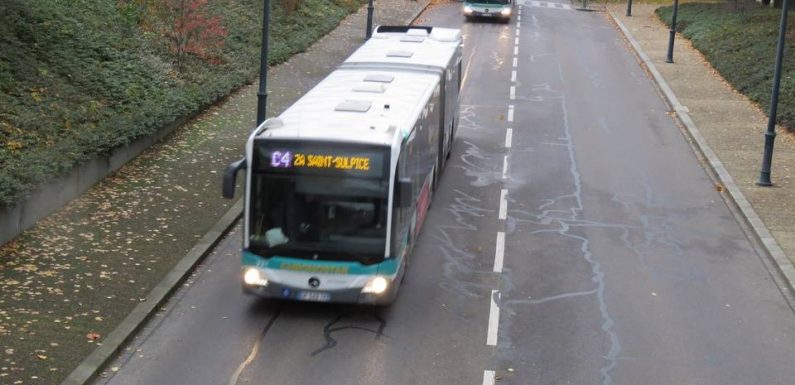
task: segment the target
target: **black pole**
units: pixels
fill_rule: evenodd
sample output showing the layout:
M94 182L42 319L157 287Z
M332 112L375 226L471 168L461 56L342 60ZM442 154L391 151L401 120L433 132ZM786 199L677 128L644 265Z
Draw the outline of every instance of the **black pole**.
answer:
M673 56L674 42L676 30L676 22L678 10L678 0L674 0L674 6L672 18L671 28L669 32L669 42L666 61L668 63L673 63Z
M756 184L759 186L772 186L771 175L771 167L775 135L775 125L782 65L785 41L786 26L788 6L789 0L784 0L781 16L776 58L769 116L767 128L765 135L764 151L761 170L759 179Z
M268 59L268 42L269 36L268 32L269 28L270 0L264 0L264 7L261 52L260 75L260 82L257 94L257 118L256 125L258 126L264 122L266 118L267 96L267 81Z
M373 0L368 0L367 15L366 37L366 39L368 39L372 36L373 24L373 11L374 9L373 4Z
M631 15L632 7L632 0L628 0L626 14L626 16L633 16Z

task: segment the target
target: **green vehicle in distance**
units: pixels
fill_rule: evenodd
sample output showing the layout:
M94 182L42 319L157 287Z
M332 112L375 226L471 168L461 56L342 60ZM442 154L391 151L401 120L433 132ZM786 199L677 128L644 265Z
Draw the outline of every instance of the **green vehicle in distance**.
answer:
M508 22L513 14L514 2L513 0L464 0L463 5L463 13L467 20L470 21L477 17L478 18L489 18L499 20L504 22Z

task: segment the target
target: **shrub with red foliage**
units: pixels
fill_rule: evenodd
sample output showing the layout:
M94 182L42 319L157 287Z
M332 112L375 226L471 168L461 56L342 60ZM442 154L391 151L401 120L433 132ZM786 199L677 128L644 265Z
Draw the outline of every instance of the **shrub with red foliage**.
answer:
M166 23L164 34L168 40L172 51L175 55L177 68L180 68L187 54L191 54L207 61L218 61L215 51L223 46L228 32L223 26L220 17L209 15L207 8L207 0L165 0L163 6Z

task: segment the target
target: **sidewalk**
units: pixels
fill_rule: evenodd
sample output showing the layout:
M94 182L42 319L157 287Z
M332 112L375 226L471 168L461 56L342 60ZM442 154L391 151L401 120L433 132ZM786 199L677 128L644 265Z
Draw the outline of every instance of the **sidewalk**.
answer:
M725 191L737 205L750 226L773 258L777 269L783 273L791 290L795 280L795 271L792 264L795 260L795 206L791 203L795 195L795 183L793 169L795 162L795 135L779 130L776 139L772 170L773 187L759 187L755 185L760 172L765 129L767 125L767 115L745 97L732 89L686 39L677 34L674 47L674 63L665 63L669 37L668 27L659 20L654 12L659 5L633 4L631 17L626 16L626 3L608 5L609 14L624 31L630 45L636 44L643 53L638 53L653 78L657 69L658 87L675 112L694 145L699 149L721 180L715 186L720 191Z
M144 308L157 309L153 299L165 296L171 288L163 288L163 282L181 283L181 276L173 273L176 266L190 272L187 256L212 243L206 240L218 234L218 224L230 223L229 215L219 222L234 202L220 198L221 175L226 165L242 155L245 142L255 123L257 82L243 88L141 155L59 212L48 217L10 243L0 247L0 384L59 384L93 351L113 352L126 337L119 335L117 327ZM343 20L336 29L307 50L268 72L268 116L275 116L323 78L365 40L366 5L357 13ZM404 24L426 6L430 0L377 0L374 24ZM81 364L81 370L91 375L96 367ZM200 251L194 260L199 261L203 255Z

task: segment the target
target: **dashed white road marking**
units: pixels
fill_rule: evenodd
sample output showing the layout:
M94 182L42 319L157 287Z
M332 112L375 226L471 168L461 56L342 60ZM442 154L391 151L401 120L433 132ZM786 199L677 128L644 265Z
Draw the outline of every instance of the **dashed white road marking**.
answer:
M512 82L516 82L517 75L517 71L515 70L512 71L511 80Z
M508 155L505 155L504 158L502 173L502 179L507 179L508 175L507 176L508 170Z
M496 346L498 337L499 319L499 307L496 301L495 302L495 297L500 298L500 293L496 290L492 290L491 295L490 305L488 326L487 333L487 346ZM485 384L485 378L484 381Z
M507 128L506 132L505 147L507 148L511 148L512 144L512 128Z
M514 105L509 105L508 114L508 119L507 117L508 122L513 122L514 118Z
M518 58L514 57L513 60L513 66L515 69L518 65Z
M519 39L517 36L515 39L515 45L518 45L519 43Z
M521 24L521 22L517 22L516 25L517 28L520 28Z
M490 370L485 370L484 373L482 385L495 385L495 372Z
M516 36L519 36L520 34L520 30L518 29L516 29Z
M514 55L518 55L518 48L519 50L518 46L515 46L514 49Z
M501 191L498 218L501 220L505 220L507 217L507 198L508 190L506 189L502 189Z
M513 100L515 99L515 86L511 86L510 89L510 99Z
M501 273L503 268L504 253L505 247L505 232L498 232L497 234L495 254L495 259L493 271L497 273Z

